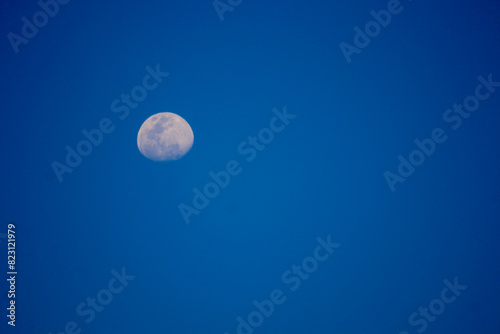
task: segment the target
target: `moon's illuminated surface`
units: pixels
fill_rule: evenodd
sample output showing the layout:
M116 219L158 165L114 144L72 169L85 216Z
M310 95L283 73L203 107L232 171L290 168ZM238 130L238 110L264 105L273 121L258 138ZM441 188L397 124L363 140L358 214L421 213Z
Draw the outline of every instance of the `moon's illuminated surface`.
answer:
M154 115L148 118L142 125L139 131L137 139L138 148L143 155L151 160L160 161L177 160L184 156L191 148L194 140L194 136L190 126L181 116L168 112L162 112Z

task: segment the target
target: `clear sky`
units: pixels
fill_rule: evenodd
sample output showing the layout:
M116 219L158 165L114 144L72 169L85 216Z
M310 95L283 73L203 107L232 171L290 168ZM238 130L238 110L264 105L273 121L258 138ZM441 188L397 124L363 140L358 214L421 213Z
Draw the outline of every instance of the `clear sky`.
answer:
M278 2L258 0L184 1L4 1L0 2L1 68L0 110L1 184L0 239L1 256L0 327L2 333L225 333L264 334L299 333L328 334L500 333L498 266L500 101L500 7L498 1L319 1L294 0ZM143 121L160 111L178 114L190 124L194 134L194 146L181 160L157 163L142 156L137 147L137 134ZM16 327L8 325L7 226L10 221L16 225Z

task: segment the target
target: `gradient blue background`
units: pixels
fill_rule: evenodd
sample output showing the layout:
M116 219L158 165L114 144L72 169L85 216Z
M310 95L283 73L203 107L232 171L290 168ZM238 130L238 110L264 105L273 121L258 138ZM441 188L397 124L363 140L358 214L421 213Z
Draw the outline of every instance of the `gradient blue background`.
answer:
M59 13L16 55L6 36L10 31L20 34L22 16L31 17L39 8L35 1L2 1L1 6L1 153L1 234L10 220L17 223L17 328L6 326L6 283L1 279L1 330L22 333L60 333L68 321L76 321L84 333L236 333L236 316L246 317L254 308L251 301L267 299L271 290L281 288L288 298L254 333L337 333L341 334L418 332L408 324L408 316L440 295L444 280L456 278L469 288L428 327L426 333L499 333L499 196L500 88L455 132L441 120L443 112L475 91L478 76L491 74L499 82L500 7L497 1L402 1L404 10L348 65L339 48L339 42L353 43L354 28L371 20L370 10L386 9L387 1L322 2L245 0L220 21L210 1L123 2L73 1L61 7ZM144 158L137 149L136 136L142 122L156 112L176 112L189 122L196 138L192 150L180 161L157 164ZM187 226L176 206L192 201L192 189L209 182L208 172L222 170L231 158L242 162L243 171ZM406 156L415 148L412 140L427 138L435 127L443 127L450 137L392 194L382 174L387 170L396 171L398 154ZM83 137L81 130L95 128L103 117L112 119L117 128L59 184L50 165L65 158L65 145L75 146ZM294 293L281 280L282 273L312 254L317 237L328 237L343 245ZM269 124L273 109L285 107L297 117L249 164L235 150L242 141ZM158 65L171 75L122 121L109 109L112 101L142 82L146 67ZM89 325L75 314L76 306L108 285L112 268L137 276ZM1 239L1 262L6 262L6 239Z

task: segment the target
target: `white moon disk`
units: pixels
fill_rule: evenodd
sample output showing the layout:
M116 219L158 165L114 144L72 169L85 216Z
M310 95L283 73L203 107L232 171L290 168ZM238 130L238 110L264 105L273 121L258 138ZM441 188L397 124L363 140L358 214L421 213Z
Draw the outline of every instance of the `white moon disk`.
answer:
M138 133L137 144L140 152L146 157L152 160L158 161L177 160L184 156L191 148L194 140L194 136L190 126L181 116L168 112L162 112L154 115L148 118L142 125Z

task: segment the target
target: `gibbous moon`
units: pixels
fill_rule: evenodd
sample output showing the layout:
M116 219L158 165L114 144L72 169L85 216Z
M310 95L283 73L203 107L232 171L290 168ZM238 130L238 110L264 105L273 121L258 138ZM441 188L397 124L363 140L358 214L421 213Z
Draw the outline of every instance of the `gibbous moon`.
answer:
M137 144L140 152L146 157L155 161L162 161L177 160L181 158L192 148L194 137L191 127L183 118L176 114L168 112L162 112L154 115L148 118L142 125L138 133Z

